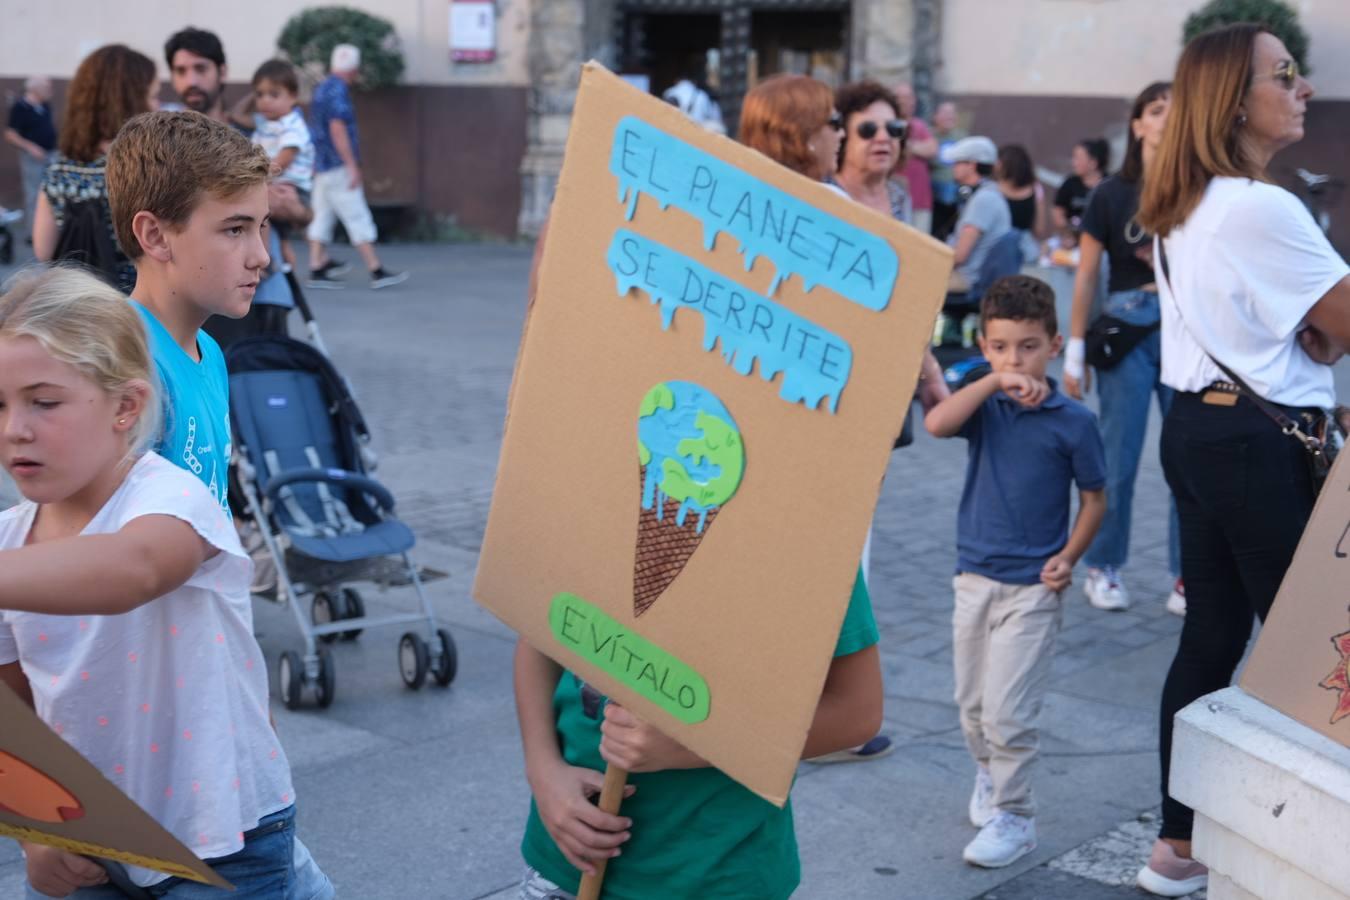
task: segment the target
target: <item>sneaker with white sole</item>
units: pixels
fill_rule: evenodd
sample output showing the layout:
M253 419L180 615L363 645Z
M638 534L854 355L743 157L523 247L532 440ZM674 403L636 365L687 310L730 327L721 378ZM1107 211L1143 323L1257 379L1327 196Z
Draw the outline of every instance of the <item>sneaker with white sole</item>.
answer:
M1119 570L1109 566L1101 568L1090 568L1084 587L1084 591L1091 605L1098 609L1109 611L1118 611L1127 609L1130 604L1129 596L1121 580Z
M1168 612L1184 618L1186 614L1186 603L1184 583L1180 577L1175 582L1174 586L1165 603L1165 607Z
M989 770L983 766L978 766L974 785L968 806L969 820L974 827L981 828L991 820L998 811L993 802L994 787Z
M306 286L313 289L340 289L346 286L340 278L335 276L331 270L321 270L311 270Z
M371 287L374 289L380 289L396 285L406 280L410 275L406 272L392 272L381 267L371 272Z
M312 273L320 273L335 278L339 278L345 275L349 272L351 267L348 262L335 260L331 258L321 266L316 267L311 270Z
M1149 861L1139 872L1136 879L1139 887L1152 894L1165 897L1182 897L1208 886L1208 868L1196 860L1180 857L1169 842L1159 839L1154 843Z
M1037 847L1034 819L999 810L981 829L979 833L963 850L963 858L967 863L985 868L999 868L1008 866Z

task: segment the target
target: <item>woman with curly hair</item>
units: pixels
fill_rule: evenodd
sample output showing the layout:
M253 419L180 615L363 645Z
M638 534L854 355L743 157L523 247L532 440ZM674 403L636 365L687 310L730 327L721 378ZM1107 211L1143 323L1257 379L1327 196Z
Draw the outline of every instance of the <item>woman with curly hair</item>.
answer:
M33 250L40 261L54 258L61 232L73 204L91 201L99 206L115 248L116 240L107 210L107 189L104 175L106 149L126 121L136 115L158 108L159 79L152 59L121 44L112 44L97 49L81 62L69 87L56 156L48 168L33 220ZM116 287L128 293L135 284L135 269L118 247Z

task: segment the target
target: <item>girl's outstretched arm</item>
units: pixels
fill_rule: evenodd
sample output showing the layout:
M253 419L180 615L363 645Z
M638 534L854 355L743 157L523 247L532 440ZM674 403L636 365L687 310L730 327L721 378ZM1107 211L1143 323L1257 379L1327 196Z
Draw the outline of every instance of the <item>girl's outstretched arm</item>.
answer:
M169 514L139 516L114 533L86 535L42 542L0 552L0 608L52 615L115 615L125 613L181 587L207 559L219 552L200 537L191 525Z

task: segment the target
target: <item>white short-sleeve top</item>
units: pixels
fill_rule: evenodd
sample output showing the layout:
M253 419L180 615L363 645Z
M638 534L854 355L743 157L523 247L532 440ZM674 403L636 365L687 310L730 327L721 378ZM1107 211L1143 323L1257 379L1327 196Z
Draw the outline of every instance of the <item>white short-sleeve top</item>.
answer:
M1154 258L1162 316L1162 382L1179 391L1198 392L1214 382L1228 380L1210 356L1236 372L1263 398L1286 406L1331 408L1335 402L1332 369L1311 359L1298 344L1297 335L1309 310L1350 271L1297 197L1274 185L1244 178L1215 177L1186 222L1163 239L1171 277L1165 277L1156 246Z
M232 524L199 479L153 453L145 453L82 534L113 533L140 516L167 515L184 521L219 552L201 566L182 587L122 615L59 616L0 610L0 664L19 662L30 683L38 715L133 800L202 859L216 859L241 850L243 833L255 827L260 819L294 803L289 764L269 721L267 676L263 656L253 634L249 589L251 565ZM0 513L0 550L24 546L38 506L26 501ZM167 876L133 867L131 877L143 886Z

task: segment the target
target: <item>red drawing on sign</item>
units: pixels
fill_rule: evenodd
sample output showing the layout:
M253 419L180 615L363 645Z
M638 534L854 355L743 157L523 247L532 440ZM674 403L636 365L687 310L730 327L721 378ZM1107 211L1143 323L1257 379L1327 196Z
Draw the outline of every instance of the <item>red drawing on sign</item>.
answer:
M0 811L45 823L57 824L82 818L85 812L79 800L67 790L41 771L4 751L0 751Z
M1331 716L1330 721L1333 725L1350 714L1350 631L1346 631L1331 638L1341 657L1334 670L1320 682L1319 686L1325 689L1339 691L1339 696L1337 705Z

